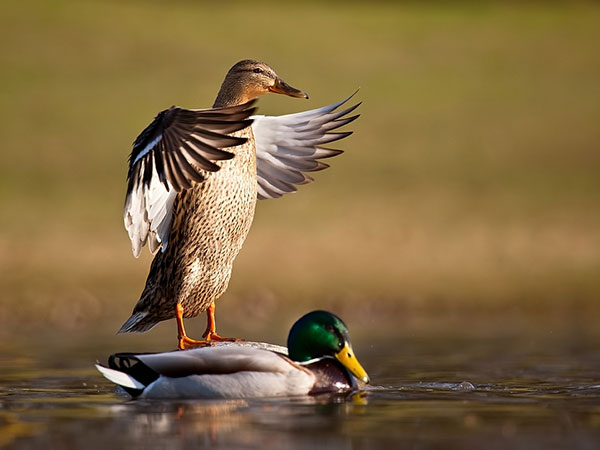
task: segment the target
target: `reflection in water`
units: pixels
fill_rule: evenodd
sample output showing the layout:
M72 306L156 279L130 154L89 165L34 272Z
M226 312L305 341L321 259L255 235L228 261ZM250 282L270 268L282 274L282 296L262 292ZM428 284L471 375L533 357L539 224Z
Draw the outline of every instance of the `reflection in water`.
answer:
M240 411L247 407L247 402L238 400L199 404L189 403L175 403L131 402L127 404L110 406L111 415L118 421L124 420L130 422L129 438L135 441L144 441L148 435L156 439L169 439L176 437L183 439L188 439L195 436L201 436L211 442L216 442L220 434L226 434L235 430L248 420Z
M110 406L111 414L116 422L129 422L128 439L138 442L145 442L151 435L153 444L167 447L175 441L214 446L222 445L246 447L253 443L261 443L262 448L286 448L289 444L290 434L295 435L297 429L305 430L294 436L294 443L313 447L321 445L325 436L321 429L333 426L349 414L356 403L364 405L364 399L360 395L344 397L331 396L285 400L280 399L251 401L243 400L197 401L166 403L153 401L133 402ZM331 448L348 448L345 443L338 442ZM322 431L315 433L306 433L307 429Z
M537 342L505 339L435 338L403 343L401 358L396 343L373 343L372 352L358 349L376 384L360 394L325 396L309 398L209 401L130 401L127 396L115 393L114 386L96 373L91 362L98 349L71 356L70 367L57 367L56 358L23 357L23 352L13 358L10 351L2 352L0 379L0 445L7 448L156 448L365 449L387 447L430 447L432 443L443 443L442 448L484 447L488 449L513 448L544 449L560 445L564 447L594 448L600 438L600 349L596 337L575 342L565 336Z

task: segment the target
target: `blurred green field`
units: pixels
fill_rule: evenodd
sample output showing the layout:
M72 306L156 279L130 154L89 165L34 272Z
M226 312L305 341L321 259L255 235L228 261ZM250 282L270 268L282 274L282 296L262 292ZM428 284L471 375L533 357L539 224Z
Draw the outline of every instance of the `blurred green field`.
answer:
M392 323L406 323L412 314L456 315L468 311L591 316L598 311L600 288L600 8L597 4L513 3L408 4L225 2L9 1L0 4L0 140L2 147L0 170L0 330L9 331L25 322L24 330L35 327L84 328L103 322L116 330L129 313L143 287L151 256L134 260L122 221L127 156L133 139L158 111L175 104L187 107L210 107L227 69L239 59L254 58L269 62L288 83L310 93L309 102L275 95L259 100L260 114L282 114L336 102L360 87L361 118L350 126L356 133L339 145L347 152L295 196L259 203L254 227L237 261L229 291L219 303L223 320L233 327L244 318L258 325L273 317L295 317L309 308L328 307L365 325L385 317Z

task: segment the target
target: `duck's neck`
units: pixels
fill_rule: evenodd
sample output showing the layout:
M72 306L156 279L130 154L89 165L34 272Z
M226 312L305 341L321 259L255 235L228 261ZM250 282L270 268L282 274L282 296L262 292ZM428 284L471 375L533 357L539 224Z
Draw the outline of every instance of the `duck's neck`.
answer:
M257 96L251 95L245 87L245 86L239 83L232 82L226 78L222 85L215 101L213 107L225 107L241 105L251 100Z

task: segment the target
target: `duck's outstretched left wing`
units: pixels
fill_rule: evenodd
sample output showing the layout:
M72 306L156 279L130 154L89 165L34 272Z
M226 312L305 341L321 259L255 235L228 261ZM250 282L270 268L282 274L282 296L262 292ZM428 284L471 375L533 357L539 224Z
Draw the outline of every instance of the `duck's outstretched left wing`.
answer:
M172 107L159 113L152 122L135 140L129 161L128 184L124 215L124 223L131 239L134 256L138 256L147 241L153 254L160 246L165 250L172 221L172 206L178 192L192 187L194 183L202 182L209 172L216 172L220 167L214 162L231 159L234 154L221 149L246 143L246 139L227 135L247 127L253 122L248 118L254 111L250 102L243 105L224 108L190 110L177 107Z
M306 184L314 180L305 173L322 170L330 166L319 160L339 155L342 151L322 147L323 145L348 137L353 132L331 132L355 120L359 115L347 116L361 104L359 103L346 109L336 111L339 107L347 102L353 95L335 104L321 108L298 113L280 116L252 116L253 121L252 125L256 146L258 194L258 199L277 198L297 190L296 185Z

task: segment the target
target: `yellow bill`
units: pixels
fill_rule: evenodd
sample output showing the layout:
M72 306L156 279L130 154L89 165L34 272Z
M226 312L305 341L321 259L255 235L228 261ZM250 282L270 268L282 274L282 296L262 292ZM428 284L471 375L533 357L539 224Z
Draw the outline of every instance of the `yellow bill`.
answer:
M336 359L342 364L356 377L366 383L369 383L369 378L365 370L360 364L355 356L353 351L350 345L347 342L344 347L339 352L335 354Z

